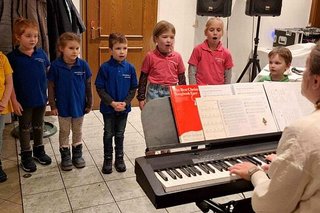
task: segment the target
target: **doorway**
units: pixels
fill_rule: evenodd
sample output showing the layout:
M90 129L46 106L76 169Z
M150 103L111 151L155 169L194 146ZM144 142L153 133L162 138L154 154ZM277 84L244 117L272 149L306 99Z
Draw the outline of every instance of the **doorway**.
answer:
M87 29L83 36L83 56L89 64L93 74L92 79L94 104L93 109L99 109L100 99L95 89L94 83L98 71L101 64L109 59L111 54L108 46L108 40L110 32L119 32L124 34L128 40L128 55L127 60L134 65L136 69L137 76L139 79L141 65L144 57L150 49L152 40L151 40L153 28L157 21L157 16L158 0L92 0L88 1L82 1L83 15ZM135 97L131 105L137 106L138 102Z

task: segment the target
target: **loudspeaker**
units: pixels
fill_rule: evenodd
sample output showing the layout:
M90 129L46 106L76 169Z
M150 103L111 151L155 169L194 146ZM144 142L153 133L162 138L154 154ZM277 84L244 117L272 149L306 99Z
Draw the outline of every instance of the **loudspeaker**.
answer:
M228 17L232 14L231 13L232 0L197 0L197 15L206 16L211 16Z
M281 14L282 0L247 0L246 3L246 9L245 14L251 16L278 16Z

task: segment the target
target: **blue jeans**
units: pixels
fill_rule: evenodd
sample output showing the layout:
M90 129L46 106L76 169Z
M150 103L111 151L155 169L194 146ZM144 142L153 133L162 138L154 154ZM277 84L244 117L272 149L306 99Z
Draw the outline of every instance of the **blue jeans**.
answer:
M2 152L3 138L3 132L5 124L5 115L0 115L0 161L1 159Z
M103 114L104 126L104 133L103 137L104 147L104 158L108 158L112 157L113 149L113 138L114 136L115 145L115 149L116 155L123 155L123 148L124 134L126 126L128 113L115 113L111 114Z
M154 99L164 97L170 96L170 94L169 87L167 86L156 84L154 84L150 83L147 88L147 95L146 100L147 102Z

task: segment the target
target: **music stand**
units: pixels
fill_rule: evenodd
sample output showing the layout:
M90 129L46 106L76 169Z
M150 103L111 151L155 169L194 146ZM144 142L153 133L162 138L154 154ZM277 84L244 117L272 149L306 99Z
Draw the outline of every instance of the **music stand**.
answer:
M250 58L247 64L243 70L240 76L237 81L237 83L239 83L246 72L251 64L252 64L252 66L250 79L251 83L257 75L261 70L260 63L259 65L259 60L257 57L257 50L259 41L259 37L260 23L261 16L258 16L257 28L256 32L256 36L254 39L254 51L252 57L253 58Z

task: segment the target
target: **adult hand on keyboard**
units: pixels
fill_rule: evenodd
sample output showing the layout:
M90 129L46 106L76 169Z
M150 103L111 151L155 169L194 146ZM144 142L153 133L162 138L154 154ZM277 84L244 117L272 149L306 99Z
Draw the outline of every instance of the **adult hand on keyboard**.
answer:
M276 157L278 155L274 154L270 154L265 156L266 160L270 163L266 164L262 165L261 167L266 173L268 171L270 167L270 164Z
M253 168L256 168L257 166L249 162L243 162L234 165L230 167L229 166L229 170L231 174L235 174L246 180L250 180L251 178L249 174L249 170Z

